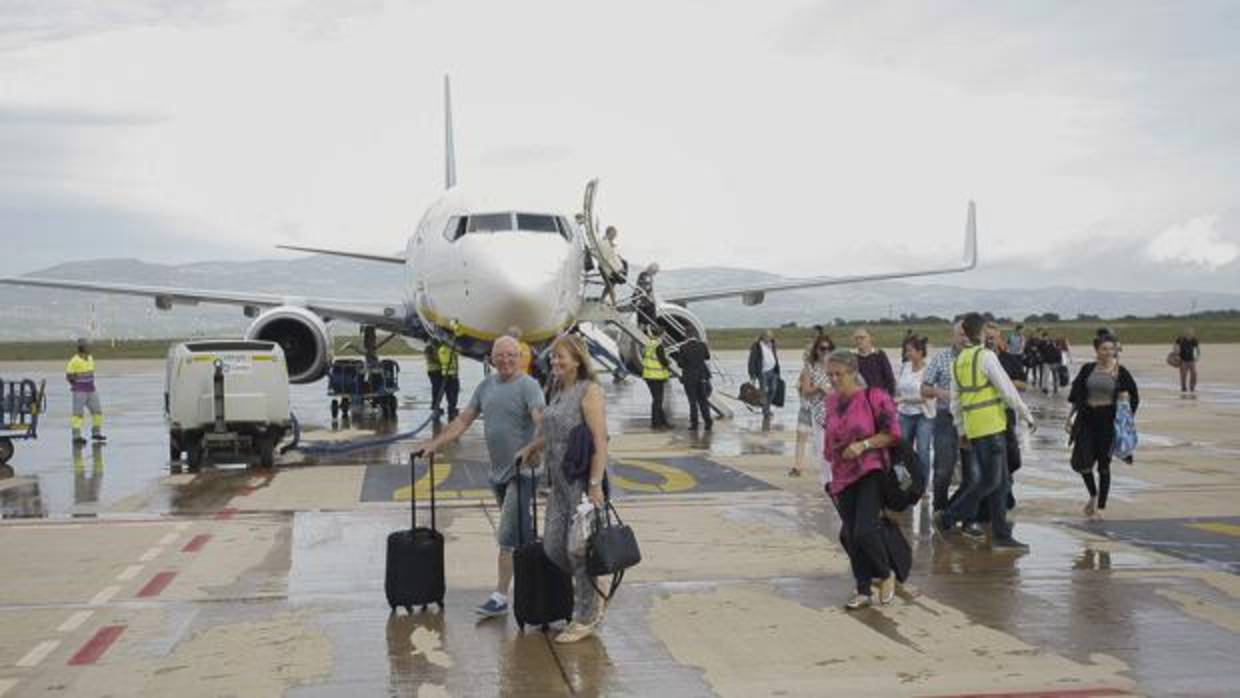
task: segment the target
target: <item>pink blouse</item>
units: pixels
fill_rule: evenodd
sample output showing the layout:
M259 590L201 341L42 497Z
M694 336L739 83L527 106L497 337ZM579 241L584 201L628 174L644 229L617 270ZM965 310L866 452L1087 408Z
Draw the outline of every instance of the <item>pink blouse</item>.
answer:
M869 473L882 470L886 465L883 449L869 449L856 459L845 459L842 454L850 444L872 437L881 431L895 438L901 437L897 408L891 397L884 390L869 388L853 394L851 398L844 398L839 391L830 393L826 402L825 441L824 456L831 464L832 479L829 486L832 495L837 496L845 489ZM881 429L875 423L876 416Z

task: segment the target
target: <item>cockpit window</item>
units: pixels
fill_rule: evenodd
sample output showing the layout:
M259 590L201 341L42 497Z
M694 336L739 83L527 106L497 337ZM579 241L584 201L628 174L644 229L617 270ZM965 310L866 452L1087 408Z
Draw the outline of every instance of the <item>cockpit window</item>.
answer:
M560 233L554 216L541 214L517 213L517 226L518 230L526 232Z
M469 216L468 227L468 233L489 233L513 230L512 213L477 214Z
M450 242L454 242L464 235L466 231L467 219L461 216L452 216L448 221L444 233L445 238Z

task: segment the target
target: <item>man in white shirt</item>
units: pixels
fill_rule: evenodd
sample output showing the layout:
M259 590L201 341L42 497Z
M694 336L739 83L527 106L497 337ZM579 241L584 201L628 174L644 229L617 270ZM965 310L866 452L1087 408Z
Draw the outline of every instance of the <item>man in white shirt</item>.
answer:
M774 336L772 331L766 330L751 347L748 362L748 371L750 379L756 381L762 393L762 405L764 418L769 419L771 415L771 402L778 385L780 369Z

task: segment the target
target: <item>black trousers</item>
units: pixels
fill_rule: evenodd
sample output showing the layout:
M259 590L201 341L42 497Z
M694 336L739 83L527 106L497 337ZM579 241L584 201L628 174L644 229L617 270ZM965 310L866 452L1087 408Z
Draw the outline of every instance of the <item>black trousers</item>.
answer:
M441 372L428 372L428 377L430 381L432 390L432 410L439 410L439 406L443 396L444 388L444 384L443 377Z
M700 379L691 379L684 386L689 405L691 426L697 426L700 412L704 423L708 426L714 424L710 406L707 397L707 382Z
M457 415L458 409L458 401L460 390L460 380L458 375L443 376L443 391L446 398L449 419L453 419Z
M879 516L881 512L880 473L873 472L850 485L840 493L837 504L842 526L841 539L845 544L856 583L857 593L870 596L873 581L887 578L891 572L890 561L881 537Z
M664 401L664 390L667 380L654 380L646 379L646 383L650 391L652 400L651 407L651 427L667 426L668 422L664 410L663 399Z

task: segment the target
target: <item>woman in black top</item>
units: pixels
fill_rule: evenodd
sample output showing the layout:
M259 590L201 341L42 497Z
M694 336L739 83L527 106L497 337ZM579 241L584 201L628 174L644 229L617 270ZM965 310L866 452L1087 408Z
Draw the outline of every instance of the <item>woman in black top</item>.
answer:
M1113 335L1099 335L1093 341L1097 356L1097 361L1084 364L1074 380L1069 397L1071 409L1066 426L1072 447L1071 467L1081 474L1091 498L1083 510L1088 518L1100 518L1101 512L1106 506L1110 485L1110 468L1116 410L1118 400L1127 400L1133 412L1138 411L1139 395L1136 383L1129 371L1118 362L1117 353L1118 342ZM1095 485L1093 469L1098 469L1098 483Z

